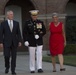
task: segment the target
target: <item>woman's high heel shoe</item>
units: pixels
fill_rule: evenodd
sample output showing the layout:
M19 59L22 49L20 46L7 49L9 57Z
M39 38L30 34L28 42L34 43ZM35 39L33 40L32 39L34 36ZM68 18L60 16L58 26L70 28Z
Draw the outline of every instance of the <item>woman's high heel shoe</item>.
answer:
M65 68L61 68L63 69L60 69L60 71L65 71Z
M56 72L56 70L53 70L53 72Z

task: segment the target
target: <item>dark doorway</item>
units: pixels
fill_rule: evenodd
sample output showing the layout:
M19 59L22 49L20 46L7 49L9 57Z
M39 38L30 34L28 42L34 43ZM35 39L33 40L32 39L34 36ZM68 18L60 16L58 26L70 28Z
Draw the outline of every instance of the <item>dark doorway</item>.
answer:
M67 2L66 11L67 14L66 19L66 33L67 43L70 44L76 44L76 0L69 0L68 4Z

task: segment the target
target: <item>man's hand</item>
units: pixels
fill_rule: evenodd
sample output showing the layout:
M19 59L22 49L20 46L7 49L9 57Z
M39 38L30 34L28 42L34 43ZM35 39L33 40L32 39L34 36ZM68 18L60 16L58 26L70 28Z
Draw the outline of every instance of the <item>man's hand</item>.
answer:
M18 45L20 47L22 44L20 41Z
M3 48L3 44L1 42L0 47Z
M64 43L64 47L66 47L66 40Z

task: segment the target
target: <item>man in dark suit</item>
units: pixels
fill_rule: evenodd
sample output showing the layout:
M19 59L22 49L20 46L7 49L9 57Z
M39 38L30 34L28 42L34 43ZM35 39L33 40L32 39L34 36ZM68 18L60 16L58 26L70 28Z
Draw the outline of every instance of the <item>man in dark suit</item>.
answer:
M42 73L43 72L42 67L42 55L43 41L43 37L46 33L46 30L43 22L42 21L37 19L37 16L39 11L37 10L32 10L30 11L31 15L31 19L26 21L25 24L25 28L24 26L23 33L24 40L25 44L24 42L25 46L29 46L28 49L29 47L30 61L30 69L31 73L35 73L35 52L36 52L37 66L38 73Z
M5 66L6 69L5 70L6 75L9 71L10 65L10 55L11 57L11 69L12 75L16 75L15 69L16 65L16 59L17 47L20 46L21 46L21 35L20 31L19 24L18 22L13 20L14 15L13 12L14 11L7 11L7 20L3 21L0 26L0 46L4 48L4 52Z

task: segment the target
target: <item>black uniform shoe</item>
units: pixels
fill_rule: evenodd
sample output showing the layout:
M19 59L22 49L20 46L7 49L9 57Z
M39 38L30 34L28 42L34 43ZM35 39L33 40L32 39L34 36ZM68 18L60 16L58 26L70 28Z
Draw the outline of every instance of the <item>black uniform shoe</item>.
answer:
M42 69L38 69L38 73L42 73L44 71Z
M16 75L16 73L14 72L12 72L12 75Z
M30 73L35 73L35 71L31 71Z
M7 74L9 71L10 70L6 68L5 70L5 74Z

